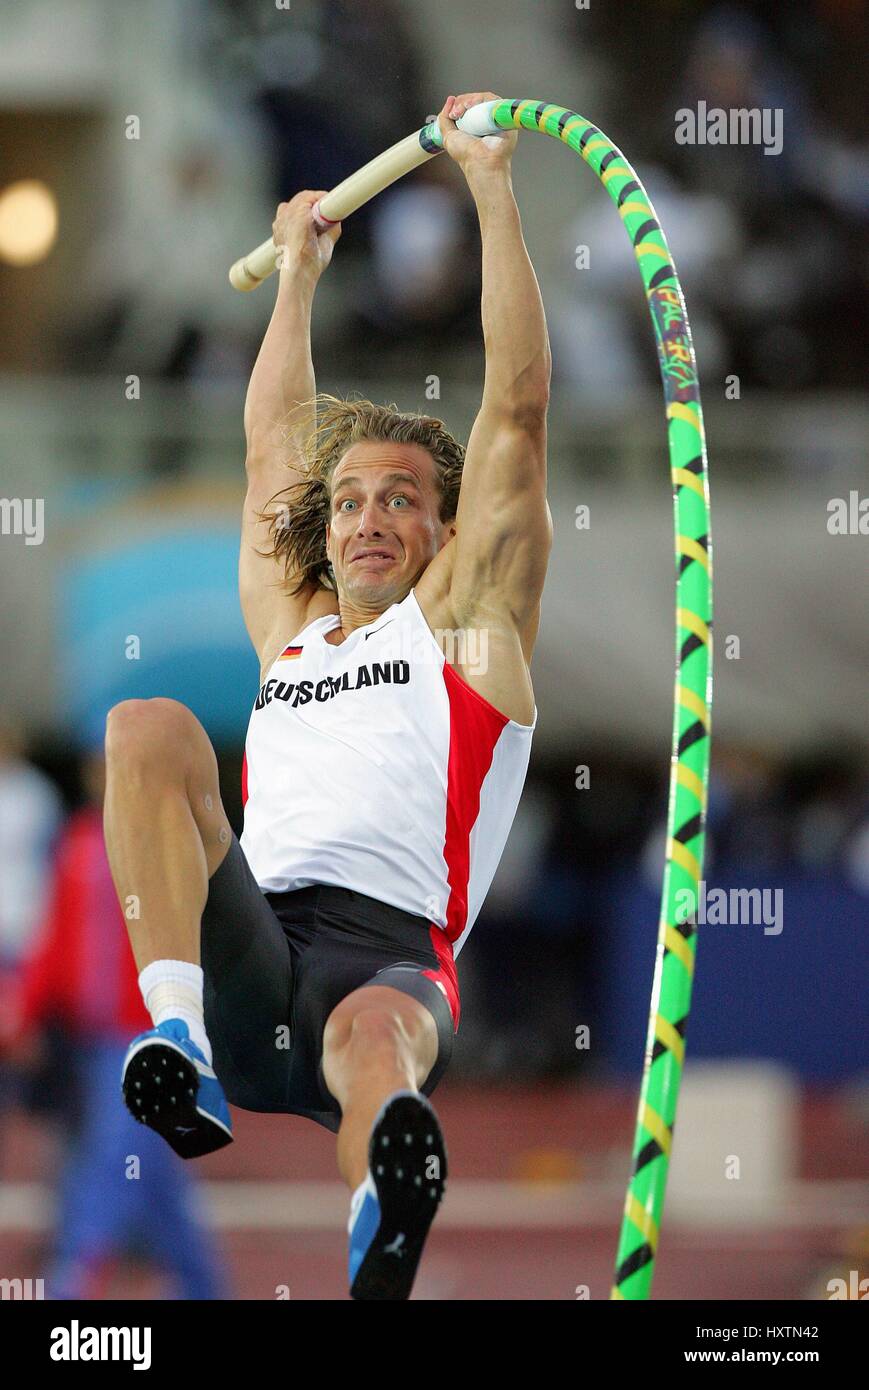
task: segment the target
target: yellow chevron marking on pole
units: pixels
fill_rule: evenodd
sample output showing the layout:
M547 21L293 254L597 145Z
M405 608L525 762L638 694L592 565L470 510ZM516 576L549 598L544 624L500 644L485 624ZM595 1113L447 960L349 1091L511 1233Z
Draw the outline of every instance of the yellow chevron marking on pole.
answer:
M710 639L710 632L706 622L690 610L685 608L677 608L677 623L690 631L708 645Z
M693 976L694 968L694 960L691 950L683 936L673 926L667 925L665 935L665 945L681 962L689 975Z
M680 761L677 765L677 781L693 793L700 803L705 812L707 799L707 792L700 778L689 768Z
M671 838L668 843L668 857L678 864L697 882L700 878L700 863L693 853L684 846L681 841Z
M659 258L669 261L670 257L669 251L650 241L644 241L634 248L635 254L638 258L644 255L653 255Z
M644 1104L641 1120L643 1125L656 1141L664 1154L669 1155L672 1141L671 1131L661 1116L650 1106L650 1105Z
M538 103L531 99L527 99L520 104L516 111L514 119L521 120L524 114L527 110L536 108Z
M708 729L711 721L707 705L696 693L685 686L677 683L676 692L679 703L695 715L703 723L704 727Z
M680 484L686 486L697 493L700 497L705 499L705 495L703 485L700 478L689 470L682 468L672 468L672 477L674 485Z
M618 209L620 216L624 219L627 215L638 212L649 214L650 210L649 205L634 201L628 201Z
M564 141L569 133L578 127L587 127L587 122L581 118L575 118L567 123L562 130L559 137Z
M613 1285L611 1289L610 1297L610 1301L626 1301L623 1294L622 1294L617 1286Z
M601 176L601 181L605 184L613 178L618 177L628 178L633 176L633 172L630 168L624 169L616 169L611 166ZM619 160L624 161L624 156L618 154L616 163Z
M583 153L585 158L593 151L600 148L610 149L611 145L607 140L599 139L593 139L586 144Z
M690 537L686 536L680 534L678 538L678 549L679 553L687 555L694 560L701 564L709 572L709 562L708 555L704 548L697 542Z
M655 1022L655 1035L658 1041L668 1048L680 1065L684 1062L684 1041L674 1027L658 1013Z
M667 415L668 419L678 419L692 426L697 430L698 434L701 432L699 420L697 413L688 406L678 402L673 402L667 408Z
M625 1213L632 1222L642 1234L654 1253L656 1249L658 1237L658 1229L652 1214L646 1211L633 1193L629 1193L625 1205Z

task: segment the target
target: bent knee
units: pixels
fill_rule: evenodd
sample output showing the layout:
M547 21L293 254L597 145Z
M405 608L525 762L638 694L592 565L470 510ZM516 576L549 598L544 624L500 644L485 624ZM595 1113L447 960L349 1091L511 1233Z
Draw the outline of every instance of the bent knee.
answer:
M355 1008L342 1009L340 1004L327 1021L323 1040L324 1050L340 1050L352 1044L369 1054L379 1052L401 1053L414 1046L422 1029L422 1021L416 1018L414 1011L385 1007L374 1001L367 1007L354 1000Z
M189 749L191 735L201 727L192 712L180 702L164 697L155 697L150 699L130 699L121 702L110 710L107 716L105 750L107 759L122 757L126 763L138 757L147 757L150 765L163 754L175 757L180 749Z

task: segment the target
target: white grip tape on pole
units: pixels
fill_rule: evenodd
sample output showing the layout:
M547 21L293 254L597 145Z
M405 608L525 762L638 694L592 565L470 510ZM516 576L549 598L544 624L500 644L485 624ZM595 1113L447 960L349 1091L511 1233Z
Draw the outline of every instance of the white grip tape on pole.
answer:
M500 127L493 121L491 113L500 102L492 100L476 104L462 115L456 123L458 129L466 134L480 138L490 135L504 135L509 133Z

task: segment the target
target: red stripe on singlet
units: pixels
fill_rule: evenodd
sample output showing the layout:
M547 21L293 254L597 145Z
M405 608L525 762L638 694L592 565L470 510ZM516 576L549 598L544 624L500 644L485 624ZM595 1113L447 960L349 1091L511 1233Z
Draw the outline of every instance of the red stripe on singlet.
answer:
M502 731L509 720L474 690L449 664L444 663L443 676L449 701L450 723L444 856L447 866L450 891L446 912L446 934L450 944L462 934L467 921L470 862L470 835L479 814L481 788L492 762L494 750Z

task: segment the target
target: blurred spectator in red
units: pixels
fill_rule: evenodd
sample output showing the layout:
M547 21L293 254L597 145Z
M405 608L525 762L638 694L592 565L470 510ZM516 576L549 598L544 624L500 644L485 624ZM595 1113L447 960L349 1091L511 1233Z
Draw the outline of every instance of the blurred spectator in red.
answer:
M33 1058L34 1032L52 1020L61 1020L69 1039L68 1051L54 1065L63 1072L63 1084L77 1091L77 1123L61 1174L54 1260L46 1281L47 1296L54 1299L104 1298L114 1262L130 1254L143 1255L172 1277L177 1296L193 1300L229 1297L218 1253L197 1206L193 1175L156 1133L136 1123L123 1103L120 1084L122 1062L130 1037L151 1026L138 986L137 970L110 872L103 839L104 758L101 749L84 758L81 774L89 802L71 817L60 840L47 915L23 969L19 993L0 1023L0 1041L9 1051Z
M8 718L0 716L0 969L13 969L27 948L40 919L45 904L51 851L62 813L61 798L52 781L26 759L22 731Z
M51 853L62 815L62 800L52 781L28 761L24 752L24 736L19 726L6 715L0 718L0 1012L16 993L22 959L30 947L45 907L50 879ZM20 1077L0 1059L0 1112L14 1100L20 1101Z

